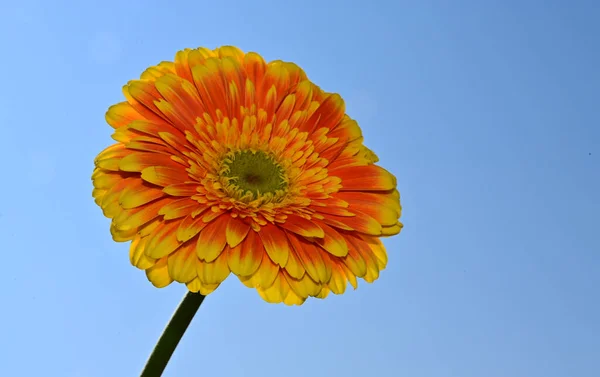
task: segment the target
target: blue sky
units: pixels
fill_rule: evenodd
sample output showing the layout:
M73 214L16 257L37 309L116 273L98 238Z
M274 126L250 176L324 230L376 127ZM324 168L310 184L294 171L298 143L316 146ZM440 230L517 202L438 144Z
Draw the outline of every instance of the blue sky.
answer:
M280 59L297 62L317 84L346 98L348 114L359 121L368 145L378 153L382 164L396 175L402 196L404 231L387 242L390 264L378 282L326 300L313 300L298 308L267 304L233 278L208 297L173 358L164 376L292 376L531 377L598 376L600 372L600 243L598 235L600 204L599 34L600 3L592 1L327 1L278 2L154 1L45 1L2 2L0 32L2 80L0 115L0 172L0 230L3 260L0 297L0 376L101 377L137 376L155 342L186 289L178 284L158 291L128 262L127 245L112 242L107 221L92 200L90 179L94 156L112 141L103 115L110 104L122 101L121 86L160 60L171 60L179 48L230 44L261 53L267 60Z

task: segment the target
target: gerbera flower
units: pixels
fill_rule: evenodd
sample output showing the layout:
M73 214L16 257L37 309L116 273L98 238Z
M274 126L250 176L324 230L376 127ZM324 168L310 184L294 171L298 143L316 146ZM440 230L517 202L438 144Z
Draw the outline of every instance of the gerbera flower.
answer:
M309 296L323 298L330 292L341 295L349 282L356 289L358 277L372 283L386 266L387 255L380 238L400 233L401 209L395 176L375 164L379 158L365 146L359 125L345 114L344 102L339 95L325 92L309 80L303 70L293 63L278 61L267 63L256 53L244 53L237 48L227 46L211 50L204 48L179 50L173 62L163 62L146 70L139 80L130 81L123 89L126 100L109 108L105 119L115 130L113 137L117 142L100 153L95 161L93 197L111 222L111 232L115 242L131 241L130 258L132 264L145 271L148 279L155 287L164 287L175 281L186 284L191 292L211 293L233 272L246 286L254 288L267 302L301 305Z

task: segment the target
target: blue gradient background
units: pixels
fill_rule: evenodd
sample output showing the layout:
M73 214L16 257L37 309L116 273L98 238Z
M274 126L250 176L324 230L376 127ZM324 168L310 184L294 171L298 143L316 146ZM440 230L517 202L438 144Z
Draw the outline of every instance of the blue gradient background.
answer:
M282 59L296 62L325 90L338 92L347 100L347 112L362 125L367 145L379 153L381 164L397 175L404 209L402 235L386 240L390 256L389 267L374 285L361 284L357 291L292 308L264 303L255 292L230 279L208 297L173 358L164 376L229 376L600 377L600 244L598 233L600 206L600 92L600 3L593 1L224 1L150 1L25 1L2 2L0 30L2 85L0 92L0 229L2 256L0 279L0 376L113 377L138 375L155 342L185 290L178 284L158 291L128 262L127 245L112 242L106 220L91 199L93 157L112 141L103 115L110 104L122 101L121 86L152 64L171 59L179 48L230 44L261 53L267 60Z

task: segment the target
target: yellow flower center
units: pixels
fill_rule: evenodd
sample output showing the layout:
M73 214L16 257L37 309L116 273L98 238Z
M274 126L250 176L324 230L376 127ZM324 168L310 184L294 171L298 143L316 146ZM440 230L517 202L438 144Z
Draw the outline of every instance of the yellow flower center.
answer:
M288 180L284 170L274 157L262 151L248 150L228 152L221 161L220 175L224 184L225 191L230 195L243 202L250 202L259 199L264 202L280 201L283 197L288 187Z

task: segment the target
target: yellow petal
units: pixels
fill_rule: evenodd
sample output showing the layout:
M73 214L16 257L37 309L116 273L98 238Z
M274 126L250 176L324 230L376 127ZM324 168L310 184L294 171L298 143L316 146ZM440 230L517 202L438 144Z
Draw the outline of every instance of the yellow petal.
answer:
M229 217L225 215L218 218L209 223L200 233L197 243L196 251L199 258L204 261L211 262L215 260L223 251L226 244L225 228Z
M288 240L284 232L276 226L272 224L268 224L262 227L258 233L264 245L265 250L273 262L281 266L285 266L289 258L290 248Z
M204 284L213 285L217 285L224 281L228 276L230 274L230 270L228 266L228 257L227 252L223 252L217 259L210 263L199 261L196 266L197 266L197 271L198 277Z
M299 297L293 290L288 291L288 295L284 298L283 303L290 306L293 305L301 305L305 302L306 298Z
M187 287L189 291L194 292L198 292L203 295L207 295L211 293L218 288L219 284L216 284L210 285L202 283L198 278L196 278L186 284Z
M292 277L296 279L301 279L304 275L306 271L303 265L296 252L290 247L289 257L285 267L286 272ZM297 237L294 235L289 235L288 238Z
M120 206L125 209L132 209L148 203L166 195L160 189L147 184L143 180L132 180L132 184L126 186L121 192L119 199Z
M310 296L314 296L318 295L322 288L321 284L318 284L307 275L300 279L295 279L288 274L284 274L291 289L295 292L298 297L305 299Z
M141 118L141 115L135 111L131 105L127 102L123 102L110 106L105 116L107 123L116 129L126 126L134 120Z
M168 267L169 275L176 281L183 283L189 282L197 277L196 267L198 260L195 251L195 244L191 242L183 246L168 256Z
M324 230L320 226L314 222L301 217L296 215L290 214L287 218L285 222L280 226L290 231L302 236L310 238L323 238L325 234Z
M339 264L333 262L332 269L332 273L331 278L328 284L328 286L334 294L342 294L345 292L347 284L347 279L345 274L342 268Z
M363 277L367 272L367 265L365 261L357 249L357 247L352 243L352 239L348 238L347 240L352 244L347 255L345 257L341 258L341 262L347 267L352 274L358 277Z
M164 215L164 220L169 220L176 219L190 215L192 211L199 207L199 205L197 201L187 198L183 198L174 200L162 207L159 211L159 215Z
M282 274L278 274L275 279L273 283L267 288L258 287L257 290L261 297L266 301L270 303L281 303L288 294L290 290L289 284Z
M227 242L231 248L235 247L242 242L248 233L250 229L250 225L239 219L238 218L230 217L227 224L226 231L226 236Z
M340 257L344 257L348 252L348 247L346 242L343 236L330 226L320 223L320 227L325 231L325 237L322 239L316 239L316 243L329 253L334 256Z
M177 231L177 239L181 242L186 242L194 237L203 229L208 225L201 217L195 218L191 215L189 215L180 222L179 227Z
M146 274L148 279L154 286L158 288L162 288L168 286L173 280L169 274L167 264L167 257L162 257L164 258L159 259L155 265L146 270Z
M233 248L228 248L228 265L231 271L238 276L251 276L256 272L260 265L265 252L262 242L256 232L250 231L242 243Z
M391 236L399 234L403 228L403 224L401 222L397 222L395 225L387 227L383 227L382 230L382 236Z
M146 237L136 237L132 242L130 246L129 251L130 261L132 265L138 268L143 270L147 269L151 267L155 264L156 260L145 255L144 251L148 238Z
M326 298L331 291L329 288L325 287L323 287L319 294L314 297L321 299L322 299Z
M331 268L329 258L323 256L327 253L319 247L299 237L290 236L289 239L295 253L307 273L314 281L324 283L329 282L331 275Z
M146 255L152 258L158 259L168 255L177 249L182 244L177 239L177 231L179 224L176 220L169 222L165 222L151 235L146 248Z
M279 272L279 266L272 262L272 261L266 253L263 256L261 263L257 271L253 274L252 278L254 286L265 288L270 287L273 283Z
M110 227L110 231L113 239L116 242L124 242L129 241L134 239L138 233L138 229L137 228L128 230L121 230L116 227L114 223L115 222L112 222Z

